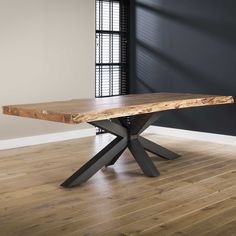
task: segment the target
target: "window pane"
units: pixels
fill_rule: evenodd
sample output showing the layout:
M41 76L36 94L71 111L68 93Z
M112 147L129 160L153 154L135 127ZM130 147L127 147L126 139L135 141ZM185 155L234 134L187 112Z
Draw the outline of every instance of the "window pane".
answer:
M113 30L115 31L119 31L120 29L120 4L118 3L113 3Z
M120 4L119 2L107 1L96 1L96 28L97 30L112 31L119 31L120 27Z
M120 61L120 35L104 34L97 33L96 36L96 63L119 63Z
M128 4L129 1L107 0L96 0L96 97L111 96L116 95L127 94L127 89L128 81L127 83L128 73L127 56L128 48L127 50L128 42L128 11L129 13Z
M100 79L97 79L96 82L96 96L99 97L110 96L115 95L119 95L120 93L120 73L121 69L120 66L96 66L96 77Z

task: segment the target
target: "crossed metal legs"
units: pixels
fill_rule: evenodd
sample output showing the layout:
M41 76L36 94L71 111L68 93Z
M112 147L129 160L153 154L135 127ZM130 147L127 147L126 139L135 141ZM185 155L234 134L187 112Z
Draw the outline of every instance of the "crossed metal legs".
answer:
M179 155L167 149L140 136L140 135L146 128L159 119L161 113L152 113L135 116L130 118L120 118L109 120L96 121L89 123L117 136L116 138L98 153L71 176L67 180L61 184L63 187L68 188L76 186L81 184L87 181L91 177L98 171L105 166L114 165L126 148L128 148L131 152L143 172L146 176L155 177L161 175L157 169L150 158L147 154L145 150L149 151L157 155L166 159L171 160L176 159Z

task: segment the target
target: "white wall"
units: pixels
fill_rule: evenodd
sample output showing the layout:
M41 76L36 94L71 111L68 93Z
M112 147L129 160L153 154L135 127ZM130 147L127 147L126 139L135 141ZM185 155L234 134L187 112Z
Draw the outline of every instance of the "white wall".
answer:
M0 0L0 102L0 106L12 104L42 102L77 98L94 97L95 71L95 0ZM0 115L0 140L15 138L62 131L78 129L78 126L60 124L56 123L23 118Z

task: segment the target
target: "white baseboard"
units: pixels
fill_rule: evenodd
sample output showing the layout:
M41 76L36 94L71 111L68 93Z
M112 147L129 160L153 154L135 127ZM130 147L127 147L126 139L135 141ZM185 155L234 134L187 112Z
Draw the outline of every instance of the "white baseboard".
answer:
M5 140L0 140L0 150L3 150L17 148L35 145L50 143L60 141L62 141L74 139L85 137L94 136L96 133L96 129L92 127L93 128L82 129L70 131L54 133L27 137L18 138Z
M224 135L209 133L194 131L185 130L181 129L170 128L157 126L151 126L144 132L147 133L151 133L164 135L178 137L184 138L197 140L202 141L212 142L221 144L236 145L236 136Z
M95 128L87 128L89 129L84 129L71 131L61 132L35 136L4 140L0 140L0 150L4 150L23 147L42 144L50 143L54 142L63 141L85 137L94 136L96 132ZM197 140L202 141L212 142L221 144L236 145L236 136L224 135L217 134L186 130L171 128L156 126L150 126L144 133L151 133L170 136Z

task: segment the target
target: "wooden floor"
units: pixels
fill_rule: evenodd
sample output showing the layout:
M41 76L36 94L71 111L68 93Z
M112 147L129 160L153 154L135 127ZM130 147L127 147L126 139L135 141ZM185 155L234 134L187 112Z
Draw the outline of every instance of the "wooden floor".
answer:
M146 135L146 137L163 145L182 155L178 160L168 161L150 155L161 172L161 176L157 178L144 177L139 168L128 151L126 151L116 165L99 172L83 186L71 189L64 189L59 187L60 183L70 175L88 159L113 138L106 134L95 138L91 137L78 140L5 151L0 151L0 236L7 236L14 235L21 236L34 236L38 235L49 236L67 236L94 235L98 236L129 235L198 235L212 236L221 235L228 236L236 235L236 146L223 145L154 135Z

